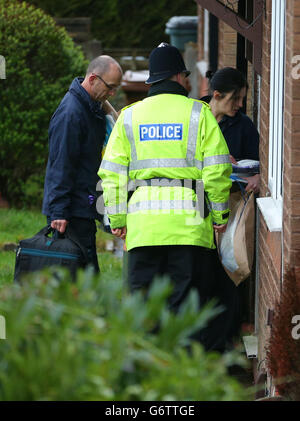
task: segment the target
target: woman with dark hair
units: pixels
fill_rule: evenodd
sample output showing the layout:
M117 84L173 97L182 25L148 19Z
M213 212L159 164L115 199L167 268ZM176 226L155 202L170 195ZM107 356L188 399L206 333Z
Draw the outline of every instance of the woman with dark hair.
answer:
M238 160L245 159L259 160L259 135L257 130L250 118L240 111L243 105L243 101L246 95L248 87L247 81L241 72L233 68L228 67L219 70L213 75L208 71L206 75L210 80L210 85L211 95L200 99L208 102L226 140L231 157L232 163L236 164ZM216 288L215 295L219 302L224 307L224 311L212 321L206 330L208 338L209 349L223 352L232 344L234 339L240 332L241 326L243 319L243 294L245 291L246 281L237 287L228 276L223 267L216 251L215 254L216 265L215 263ZM246 192L253 190L256 194L259 190L260 174L247 178Z
M211 96L205 97L200 99L208 102L215 117L218 122L229 149L232 161L235 165L238 160L247 159L259 160L259 135L255 126L249 117L240 111L243 106L243 101L246 95L248 87L247 81L243 74L236 69L229 67L218 70L214 75L208 71L206 75L210 81L210 86ZM258 173L257 175L247 178L248 183L246 187L246 191L253 190L256 194L259 190L260 177Z

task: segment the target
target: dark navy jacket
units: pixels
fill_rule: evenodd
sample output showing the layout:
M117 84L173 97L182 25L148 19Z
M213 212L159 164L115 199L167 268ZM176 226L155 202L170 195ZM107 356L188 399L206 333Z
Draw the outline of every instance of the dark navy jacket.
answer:
M248 159L259 160L259 134L252 120L246 115L239 111L234 117L224 116L219 123L220 128L227 143L230 154L237 160ZM200 99L209 103L211 97L207 96Z
M83 78L75 78L66 94L51 119L49 127L49 154L45 180L43 208L42 212L52 220L57 219L68 219L73 216L94 219L99 216L96 211L96 186L99 179L97 174L100 165L102 148L105 137L105 115L101 108L100 103L93 100L81 85Z

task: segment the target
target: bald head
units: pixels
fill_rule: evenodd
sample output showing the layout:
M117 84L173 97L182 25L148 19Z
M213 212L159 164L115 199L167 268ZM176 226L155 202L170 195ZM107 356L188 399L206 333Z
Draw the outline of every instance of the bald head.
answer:
M92 60L89 65L87 69L85 78L81 85L86 91L90 94L91 98L97 101L103 102L109 98L110 96L114 95L117 89L121 83L123 73L121 67L117 61L111 57L106 55L101 55Z
M101 55L92 60L89 65L86 72L86 76L88 76L93 73L95 73L101 75L105 74L110 72L111 68L114 68L114 70L119 70L121 76L123 73L121 67L117 61L111 57L107 55Z

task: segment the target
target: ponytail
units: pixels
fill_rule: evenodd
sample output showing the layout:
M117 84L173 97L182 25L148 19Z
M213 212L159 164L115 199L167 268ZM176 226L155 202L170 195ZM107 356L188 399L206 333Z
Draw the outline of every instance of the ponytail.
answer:
M205 75L205 77L209 79L210 80L211 80L214 74L211 70L208 70Z

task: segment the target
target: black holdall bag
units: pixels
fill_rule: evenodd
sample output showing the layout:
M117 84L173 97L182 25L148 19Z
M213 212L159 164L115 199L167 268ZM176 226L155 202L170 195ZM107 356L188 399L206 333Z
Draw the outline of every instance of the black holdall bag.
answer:
M76 269L85 267L88 262L87 251L80 243L72 229L67 226L65 233L61 234L50 226L46 226L34 236L32 238L21 240L16 251L16 261L15 266L14 281L20 281L23 275L44 269L45 267L57 266L69 268L73 281L76 277ZM52 232L52 238L50 235Z

